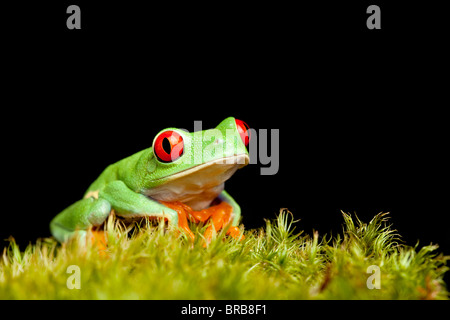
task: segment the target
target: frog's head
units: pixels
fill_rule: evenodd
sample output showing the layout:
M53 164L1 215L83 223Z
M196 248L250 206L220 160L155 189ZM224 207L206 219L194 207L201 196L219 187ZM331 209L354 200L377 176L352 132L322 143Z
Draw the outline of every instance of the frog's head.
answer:
M196 210L207 207L217 196L223 190L224 182L232 176L236 170L248 164L250 159L247 148L250 138L248 127L243 121L230 117L222 121L215 129L213 129L189 133L183 130L174 128L168 128L161 131L156 135L153 142L152 151L148 157L147 170L143 193L157 200L172 201L180 201L189 205Z

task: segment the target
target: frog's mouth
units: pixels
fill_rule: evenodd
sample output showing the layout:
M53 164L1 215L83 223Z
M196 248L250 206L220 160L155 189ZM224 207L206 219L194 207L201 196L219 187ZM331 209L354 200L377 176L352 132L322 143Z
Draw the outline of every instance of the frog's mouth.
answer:
M207 208L211 203L224 189L224 182L230 178L238 169L250 163L248 154L240 154L207 162L196 166L173 175L168 178L160 178L166 180L161 185L144 191L145 195L159 201L169 201L167 202L179 201L188 205L195 210L201 210Z

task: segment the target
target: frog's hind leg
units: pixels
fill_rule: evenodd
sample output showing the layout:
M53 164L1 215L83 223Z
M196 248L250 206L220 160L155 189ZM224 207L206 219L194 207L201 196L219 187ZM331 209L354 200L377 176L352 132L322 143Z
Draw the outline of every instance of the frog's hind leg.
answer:
M95 199L95 197L89 197L84 199L83 199L76 202L61 212L51 221L50 226L51 233L59 242L63 242L76 235L86 236L86 230L93 226L99 226L104 222L111 212L111 206L109 202L103 199Z

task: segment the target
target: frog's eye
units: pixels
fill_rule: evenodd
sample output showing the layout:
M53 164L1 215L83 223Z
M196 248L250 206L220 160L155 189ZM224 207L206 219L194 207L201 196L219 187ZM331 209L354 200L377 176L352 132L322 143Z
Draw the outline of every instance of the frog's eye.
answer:
M235 119L236 125L241 138L245 145L246 146L248 146L250 139L250 134L249 127L244 121L237 119Z
M171 130L163 132L159 134L155 140L153 149L155 154L159 161L167 163L172 162L178 159L183 153L184 148L184 144L182 136L176 132Z

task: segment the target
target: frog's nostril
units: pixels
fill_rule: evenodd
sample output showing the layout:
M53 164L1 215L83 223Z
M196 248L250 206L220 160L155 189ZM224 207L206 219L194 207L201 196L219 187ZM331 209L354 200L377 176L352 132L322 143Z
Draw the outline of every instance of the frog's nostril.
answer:
M217 138L214 142L215 145L218 145L223 143L223 140L219 138Z

